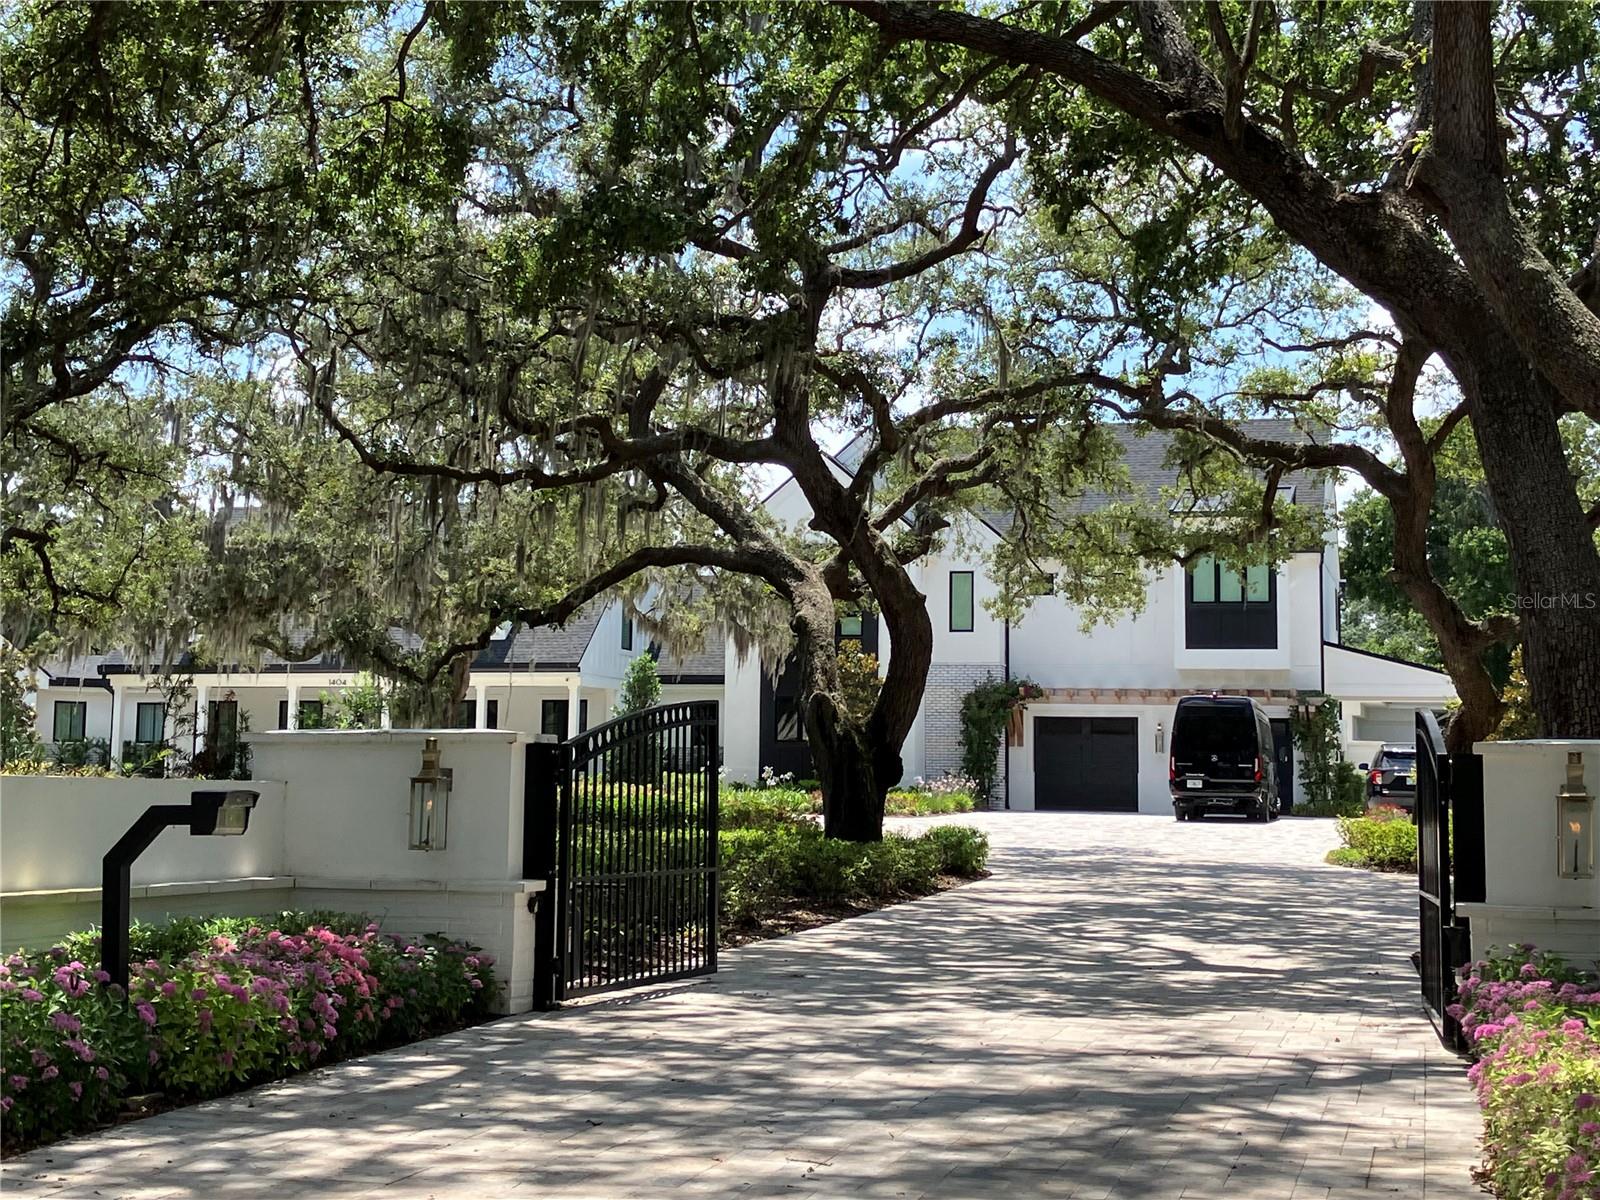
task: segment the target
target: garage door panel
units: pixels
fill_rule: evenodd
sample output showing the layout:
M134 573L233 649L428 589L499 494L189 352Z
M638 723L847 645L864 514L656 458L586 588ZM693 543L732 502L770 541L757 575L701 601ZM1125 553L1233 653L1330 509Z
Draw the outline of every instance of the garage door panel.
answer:
M1035 808L1044 809L1094 811L1137 811L1137 719L1117 717L1038 717L1034 723Z

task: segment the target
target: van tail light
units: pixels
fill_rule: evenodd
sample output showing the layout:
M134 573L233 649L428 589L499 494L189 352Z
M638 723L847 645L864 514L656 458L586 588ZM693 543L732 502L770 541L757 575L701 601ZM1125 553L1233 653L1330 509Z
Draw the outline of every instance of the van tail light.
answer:
M1383 771L1377 769L1369 770L1369 783L1376 785L1381 784Z
M1169 782L1176 782L1177 776L1175 755L1169 755Z
M1259 782L1263 779L1262 761L1259 755L1254 759L1254 777L1255 781Z

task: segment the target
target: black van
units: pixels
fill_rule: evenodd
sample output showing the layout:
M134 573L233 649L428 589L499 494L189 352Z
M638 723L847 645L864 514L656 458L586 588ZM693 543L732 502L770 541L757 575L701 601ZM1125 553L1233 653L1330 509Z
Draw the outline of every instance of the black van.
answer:
M1248 697L1213 694L1180 698L1175 712L1170 742L1169 781L1177 820L1201 819L1207 812L1231 812L1262 822L1278 818L1281 808L1273 751L1274 743L1270 722L1260 706Z

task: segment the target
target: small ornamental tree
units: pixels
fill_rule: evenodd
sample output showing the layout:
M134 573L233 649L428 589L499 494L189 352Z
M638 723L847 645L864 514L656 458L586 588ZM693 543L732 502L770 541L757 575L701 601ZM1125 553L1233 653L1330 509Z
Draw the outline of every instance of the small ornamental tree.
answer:
M614 716L620 717L646 710L658 704L661 697L661 683L656 662L652 654L644 653L634 658L627 668ZM654 778L661 751L659 739L653 733L624 740L622 746L613 753L609 771L619 779L640 783L651 782Z
M655 706L661 701L661 682L655 658L648 654L639 654L630 664L625 674L615 715L622 716Z

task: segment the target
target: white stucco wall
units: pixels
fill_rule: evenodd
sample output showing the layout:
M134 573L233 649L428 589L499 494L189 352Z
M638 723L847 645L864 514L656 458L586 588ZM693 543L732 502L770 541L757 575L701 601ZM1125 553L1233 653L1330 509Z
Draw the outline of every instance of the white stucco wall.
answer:
M1480 743L1473 748L1483 759L1486 862L1484 903L1458 903L1458 910L1470 918L1474 957L1482 956L1489 948L1527 941L1575 960L1600 965L1600 874L1590 879L1563 879L1556 872L1556 795L1566 778L1567 754L1578 751L1583 757L1585 785L1591 795L1600 796L1600 740L1534 740Z
M261 793L247 833L236 837L193 837L184 826L167 829L135 864L134 883L144 884L284 874L286 812L284 783L265 780L232 783L225 781L4 776L0 778L0 891L13 892L99 887L102 857L147 807L157 804L187 804L194 791L245 788Z
M507 989L499 1001L502 1011L523 1011L531 1005L533 920L530 903L542 890L542 882L523 879L521 871L526 737L503 731L437 731L444 765L454 771L445 850L417 852L408 847L409 780L419 767L424 731L253 733L257 775L280 778L233 784L198 781L11 776L0 778L0 913L8 945L37 945L98 920L101 856L148 804L185 802L192 791L241 785L262 793L246 835L230 838L193 838L182 828L166 831L132 870L134 916L151 921L178 914L259 913L290 907L370 913L392 932L415 935L436 931L481 946L496 956Z
M296 875L417 880L507 879L521 874L524 739L513 731L442 730L438 731L394 730L390 731L317 731L254 735L256 774L293 780L287 799L286 857ZM445 849L434 853L408 849L409 779L419 769L426 736L439 738L442 765L454 771Z

